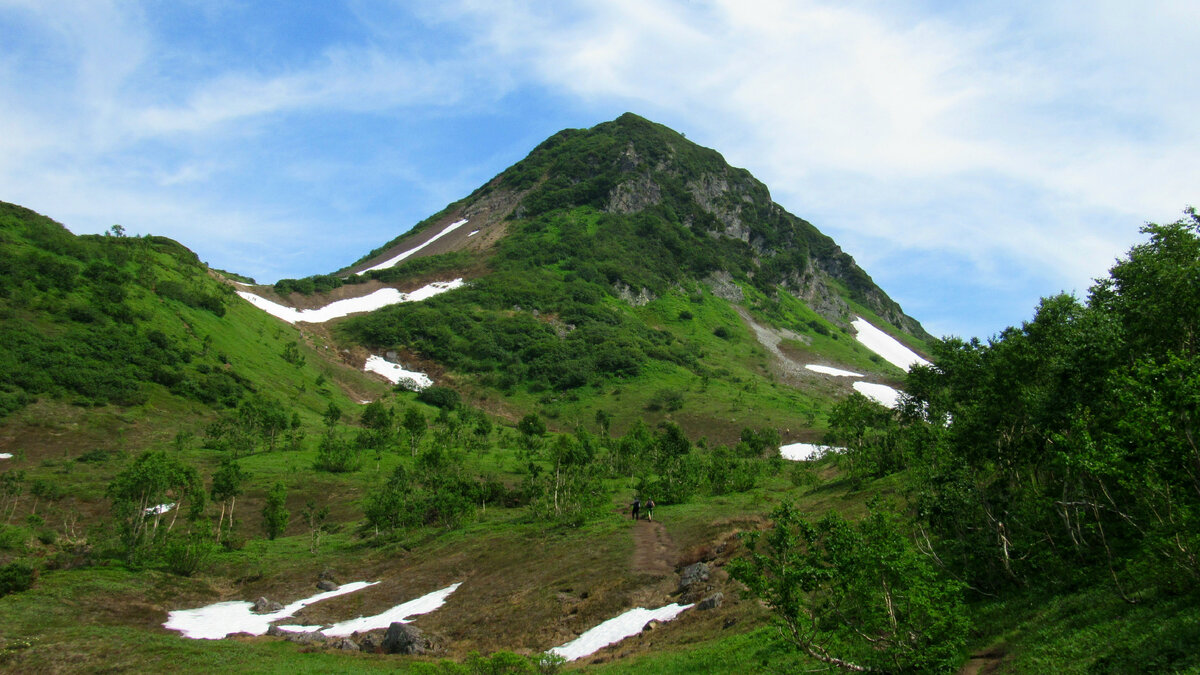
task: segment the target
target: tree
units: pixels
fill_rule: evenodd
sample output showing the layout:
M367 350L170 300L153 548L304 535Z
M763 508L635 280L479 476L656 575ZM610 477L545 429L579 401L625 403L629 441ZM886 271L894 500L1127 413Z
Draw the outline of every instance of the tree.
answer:
M612 420L612 414L603 409L597 408L595 415L595 421L602 434L606 437L610 436L610 431Z
M226 508L228 507L230 531L234 525L234 509L237 497L243 493L243 485L246 480L247 476L235 459L230 458L223 461L213 476L210 494L212 499L221 504L221 512L218 520L215 537L217 542L221 541L222 529L225 518Z
M838 464L856 481L872 478L879 478L904 468L905 463L896 438L896 427L892 411L857 392L852 392L848 397L834 405L829 415L829 430L824 441L829 445L843 447L844 451L836 455Z
M329 505L323 505L318 507L316 502L310 499L306 501L305 507L302 512L302 516L310 531L310 553L315 555L319 550L321 537L325 529L325 523L329 514Z
M518 430L520 434L520 445L525 460L532 459L541 447L543 438L547 431L546 423L535 413L529 413L518 422Z
M414 407L408 407L405 412L402 423L402 426L406 433L410 448L411 456L416 457L418 448L428 429L428 422L424 415Z
M108 486L107 491L125 550L127 560L136 564L158 544L172 528L185 503L191 501L193 506L202 507L205 495L199 475L195 468L187 465L161 451L143 453L132 464L115 476ZM169 512L169 523L164 527L160 527Z
M898 518L875 507L863 521L854 525L833 512L814 525L801 518L792 505L782 504L772 515L773 527L766 532L746 535L750 555L730 563L730 575L747 586L751 594L768 604L783 638L815 660L851 671L916 672L950 671L959 663L969 625L961 599L963 584L937 576L923 555L917 552L901 531Z
M362 464L362 456L361 449L350 442L339 430L329 426L319 441L313 468L320 471L325 471L333 473L346 473L359 470Z
M323 418L325 426L330 429L332 428L340 422L342 415L342 411L336 403L331 401L323 414Z
M268 493L262 513L264 530L269 540L273 540L282 535L285 531L290 518L290 514L286 507L287 488L282 482L276 482Z

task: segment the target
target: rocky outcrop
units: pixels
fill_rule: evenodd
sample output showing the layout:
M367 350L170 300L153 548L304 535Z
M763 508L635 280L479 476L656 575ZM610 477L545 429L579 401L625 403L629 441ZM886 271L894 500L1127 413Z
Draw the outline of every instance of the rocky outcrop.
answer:
M705 283L709 286L715 296L734 303L741 303L744 299L744 294L741 288L734 283L731 275L725 271L717 271L712 273L705 279Z
M621 214L631 214L660 203L662 199L661 189L648 175L643 174L619 184L612 190L604 209L607 212Z
M613 287L618 296L624 301L633 306L642 306L656 299L655 295L647 289L643 287L635 294L630 286L621 281L617 281Z
M421 630L413 625L400 622L394 622L389 627L381 645L383 653L394 654L415 654L420 655L429 653L431 646L430 641L426 638Z

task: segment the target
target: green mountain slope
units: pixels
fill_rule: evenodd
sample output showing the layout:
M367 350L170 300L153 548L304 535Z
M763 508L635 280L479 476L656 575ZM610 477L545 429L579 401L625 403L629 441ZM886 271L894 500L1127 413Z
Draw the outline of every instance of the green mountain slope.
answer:
M197 643L161 629L169 610L264 596L287 602L310 595L318 575L381 582L375 589L307 608L295 621L324 623L382 611L400 602L461 581L446 605L417 622L436 637L437 654L469 665L472 650L501 655L470 666L483 673L533 667L531 658L628 609L726 594L722 611L686 613L656 636L626 643L633 654L686 652L695 642L794 665L762 630L769 615L755 600L740 597L723 566L741 550L737 533L764 527L762 515L779 502L800 499L810 511L861 515L868 496L897 492L892 477L849 489L831 460L817 466L787 464L777 454L781 441L822 439L832 405L851 391L847 381L803 370L808 362L849 368L896 385L903 374L855 341L850 323L860 315L919 349L927 336L829 238L774 204L760 182L664 127L629 114L592 129L559 133L490 183L340 273L238 289L176 242L154 237L76 237L51 220L10 204L2 207L3 416L1 426L0 515L0 664L26 671L86 670L96 657L115 669L328 671L420 667L458 672L429 659L312 650L270 637ZM429 299L319 324L286 324L237 297L236 289L306 309L392 287L406 291L461 276L468 285ZM439 385L421 393L399 390L360 370L368 354L387 354L430 373ZM713 566L709 581L681 593L678 569L700 560ZM627 520L634 495L657 500L656 523ZM420 248L395 266L381 264Z
M571 427L597 406L614 411L620 428L658 407L663 395L705 402L676 417L694 437L735 438L748 416L716 403L738 399L758 422L789 429L792 437L813 431L831 402L849 392L849 384L802 372L804 363L836 364L892 383L902 374L854 341L850 322L863 315L920 350L929 336L828 237L771 201L767 188L744 170L731 168L717 152L698 146L665 127L628 114L590 129L561 131L480 189L337 274L276 283L274 290L285 302L291 292L317 292L317 297L290 296L293 303L321 304L321 290L364 294L381 282L409 289L432 279L470 278L469 287L420 303L398 305L340 322L335 332L341 342L440 364L457 387L481 396L499 394L522 411L537 410ZM378 268L401 253L408 256L393 267ZM621 400L603 399L620 387Z

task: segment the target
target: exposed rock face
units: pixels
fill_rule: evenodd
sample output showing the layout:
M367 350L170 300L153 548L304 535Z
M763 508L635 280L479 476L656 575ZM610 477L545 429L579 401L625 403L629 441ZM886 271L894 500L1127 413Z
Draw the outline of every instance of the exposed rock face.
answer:
M334 649L349 651L360 651L360 646L351 639L343 637L335 640L328 646Z
M745 225L741 216L744 205L752 204L753 199L737 190L732 189L729 180L725 175L717 173L704 173L687 184L687 188L698 205L724 226L724 235L749 243L751 239L751 229Z
M338 588L338 584L334 583L334 582L327 579L321 579L317 584L317 588L322 591L333 591Z
M430 643L421 630L414 626L400 622L394 622L389 627L382 643L382 649L384 653L395 654L427 654L430 649Z
M614 285L614 289L622 300L633 306L641 306L653 301L657 297L647 289L643 288L635 295L630 286L618 280Z
M697 604L697 610L710 610L720 607L723 603L723 595L720 591L705 598Z
M827 284L828 275L811 266L801 272L793 271L784 281L784 286L817 313L835 323L848 326L849 305Z
M644 174L619 184L612 190L604 210L608 212L622 214L629 214L637 212L661 202L662 196L660 187L647 175Z
M734 283L730 274L724 271L718 271L713 273L705 280L715 296L738 304L744 300L744 294L741 288Z

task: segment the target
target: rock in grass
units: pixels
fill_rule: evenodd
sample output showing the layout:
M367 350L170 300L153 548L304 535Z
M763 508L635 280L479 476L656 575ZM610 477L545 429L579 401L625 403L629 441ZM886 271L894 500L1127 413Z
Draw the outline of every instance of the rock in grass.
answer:
M334 582L327 579L321 579L317 584L318 590L325 591L333 591L338 588L338 584L334 583Z
M333 649L352 651L360 651L360 645L354 642L352 639L343 637L336 640L329 645Z
M366 653L377 653L381 651L383 637L381 632L369 632L361 635L357 634L360 650Z
M304 632L289 632L283 631L282 636L287 641L302 645L324 645L327 641L327 637L318 631Z
M429 642L420 629L412 625L400 622L393 622L389 627L383 641L382 646L384 653L395 654L415 654L419 655L428 653L430 646Z
M255 602L252 608L253 613L261 614L274 612L282 610L284 606L277 602L269 600L265 597L260 597Z
M680 593L686 592L690 590L698 583L707 581L709 577L709 566L703 562L698 562L684 568L680 573L679 590Z
M723 595L721 592L717 592L700 601L697 605L697 610L710 610L719 607L723 604Z

